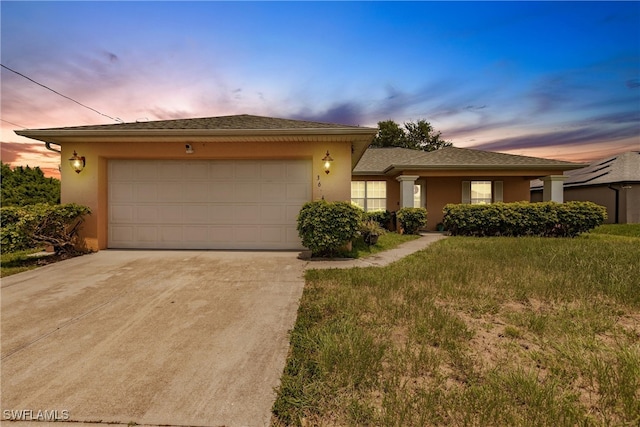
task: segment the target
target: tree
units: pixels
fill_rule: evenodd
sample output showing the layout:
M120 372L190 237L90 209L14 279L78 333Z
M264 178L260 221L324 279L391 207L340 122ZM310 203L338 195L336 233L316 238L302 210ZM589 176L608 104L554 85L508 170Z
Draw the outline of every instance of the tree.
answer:
M371 145L373 147L404 147L405 141L405 132L397 123L392 120L378 122L378 132Z
M378 122L378 133L370 146L373 147L397 147L427 151L432 151L446 147L454 146L451 142L443 140L440 132L435 132L431 124L424 119L421 119L416 122L409 121L404 123L404 127L402 127L392 120L382 121Z
M53 178L46 178L39 167L32 168L28 166L19 166L13 169L7 164L1 163L1 174L0 178L1 192L1 198L0 202L2 206L21 206L39 203L60 204L60 180Z
M404 125L406 132L407 148L418 149L429 152L444 148L454 146L451 142L443 140L439 131L436 133L430 123L423 119L421 119L416 122L405 122Z

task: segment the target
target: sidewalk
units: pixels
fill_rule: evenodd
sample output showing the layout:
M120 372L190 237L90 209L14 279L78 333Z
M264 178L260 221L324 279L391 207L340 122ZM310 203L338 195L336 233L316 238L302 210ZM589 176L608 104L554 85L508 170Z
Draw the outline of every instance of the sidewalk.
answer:
M305 260L304 270L317 269L344 269L356 267L379 267L387 265L425 248L434 242L447 237L444 233L431 232L422 234L420 238L403 244L393 249L375 254L364 258L354 259L335 259L329 260L319 259Z

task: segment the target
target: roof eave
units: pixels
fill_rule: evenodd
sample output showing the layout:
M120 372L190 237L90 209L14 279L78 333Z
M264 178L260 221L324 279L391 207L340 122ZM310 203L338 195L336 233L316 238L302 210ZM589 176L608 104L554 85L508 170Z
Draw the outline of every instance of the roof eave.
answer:
M286 135L288 136L297 135L349 135L374 136L377 130L372 128L356 128L346 127L344 128L302 128L280 129L125 129L121 130L71 129L30 129L14 131L18 135L36 139L62 137L130 137L155 135L162 136L264 136Z

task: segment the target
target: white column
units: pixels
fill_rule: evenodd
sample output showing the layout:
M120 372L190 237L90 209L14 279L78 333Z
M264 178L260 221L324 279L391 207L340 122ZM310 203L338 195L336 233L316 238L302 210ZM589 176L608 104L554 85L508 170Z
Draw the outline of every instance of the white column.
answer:
M400 207L413 207L414 203L414 185L419 176L413 176L401 175L396 178L400 183Z
M563 175L550 175L540 179L543 181L543 201L551 201L561 203L564 201L563 194L563 184L567 177Z

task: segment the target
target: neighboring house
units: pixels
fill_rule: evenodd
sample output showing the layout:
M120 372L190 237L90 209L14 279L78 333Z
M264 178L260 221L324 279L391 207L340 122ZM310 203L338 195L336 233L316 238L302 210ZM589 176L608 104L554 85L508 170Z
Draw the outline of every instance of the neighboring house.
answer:
M530 180L543 177L548 184L544 200L554 200L562 202L562 187L556 184L562 177L562 172L584 166L579 164L555 160L451 147L429 152L418 151L394 147L390 148L369 148L354 168L352 180L352 200L367 210L385 209L393 212L402 207L425 207L428 212L428 229L434 230L443 217L442 208L449 203L480 203L528 201Z
M607 223L640 223L640 151L630 151L593 162L586 167L565 172L564 195L566 201L590 201L606 207L608 216ZM531 202L542 200L542 185L539 179L531 182Z
M111 248L196 249L301 249L301 243L296 230L296 216L304 203L313 200L352 200L368 209L386 209L394 211L403 206L425 206L429 211L429 226L433 229L442 216L442 207L447 203L528 200L529 180L547 176L546 199L561 199L561 187L556 186L556 179L563 171L585 166L566 162L456 148L448 148L429 153L398 148L367 149L378 130L373 128L244 115L15 131L20 135L59 146L63 162L61 170L61 201L89 206L92 212L83 225L81 235L88 248L95 250ZM74 159L79 173L64 159Z

